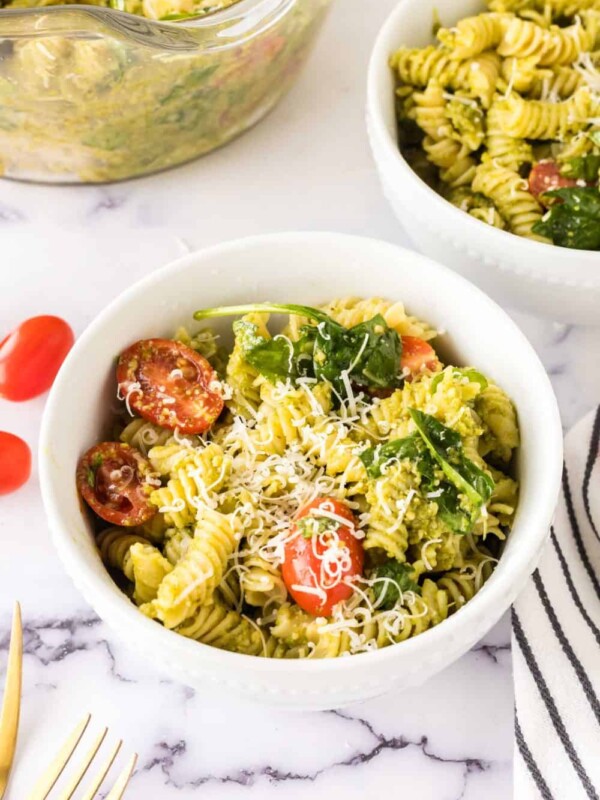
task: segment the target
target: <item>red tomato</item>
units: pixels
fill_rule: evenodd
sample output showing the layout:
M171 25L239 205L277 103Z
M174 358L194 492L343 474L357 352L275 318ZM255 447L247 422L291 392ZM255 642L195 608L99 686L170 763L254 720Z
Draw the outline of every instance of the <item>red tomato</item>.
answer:
M401 367L402 371L409 374L406 376L408 380L425 370L436 371L441 368L441 364L433 347L427 342L421 338L410 336L402 336L402 346Z
M26 483L30 476L31 470L31 451L26 442L16 435L0 430L0 495L7 494L17 490Z
M149 501L149 495L156 486L151 482L154 477L150 463L135 449L126 444L115 442L104 442L93 447L84 454L79 462L76 475L77 487L81 495L99 517L110 523L123 526L132 526L140 524L153 517L157 510Z
M546 192L556 189L567 187L572 187L577 185L576 180L561 175L559 167L555 161L548 160L540 162L533 167L529 176L529 190L531 194L538 198Z
M219 416L224 406L223 398L218 388L218 379L216 373L205 358L190 348L178 342L160 339L139 340L121 354L117 368L117 378L120 393L139 415L165 428L191 434L202 433L209 429Z
M316 616L326 616L330 614L334 606L352 595L353 589L347 579L362 574L364 559L363 547L356 535L354 515L346 505L330 497L319 498L305 506L298 514L292 528L297 534L287 542L282 570L283 577L290 594L302 609ZM333 526L321 531L299 530L299 521L309 517L314 519L317 527L321 521L332 522ZM349 521L346 526L328 514Z
M28 319L22 323L0 343L0 397L13 401L22 401L30 399L41 394L50 388L61 365L74 342L74 333L65 321L55 316L39 316Z

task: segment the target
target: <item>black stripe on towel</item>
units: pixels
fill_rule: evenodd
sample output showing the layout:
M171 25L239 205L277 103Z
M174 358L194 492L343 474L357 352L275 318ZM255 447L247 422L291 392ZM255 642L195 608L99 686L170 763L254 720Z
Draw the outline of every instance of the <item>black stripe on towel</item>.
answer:
M563 574L574 602L581 615L587 624L595 638L600 647L600 630L595 624L587 612L573 582L569 568L564 555L560 546L553 527L551 527L551 540L553 544L560 563Z
M581 533L574 509L568 476L567 468L565 463L563 471L563 492L569 520L572 531L579 554L582 562L598 596L600 597L600 585L591 564L582 539Z
M544 800L554 800L551 792L525 740L519 723L518 718L515 713L515 737L518 749L543 799Z
M532 576L540 600L562 649L574 670L580 682L585 695L589 703L598 723L600 723L600 703L595 691L583 666L574 651L562 627L550 602L542 579L538 569Z
M539 667L525 634L518 616L513 606L512 613L513 630L518 644L530 671L556 731L568 757L572 764L585 792L590 800L600 800L582 764L566 729L554 700Z
M589 499L589 486L595 462L599 456L600 446L600 406L595 416L585 470L582 487L582 495L584 507L590 524L597 538L600 540L600 536L592 517Z

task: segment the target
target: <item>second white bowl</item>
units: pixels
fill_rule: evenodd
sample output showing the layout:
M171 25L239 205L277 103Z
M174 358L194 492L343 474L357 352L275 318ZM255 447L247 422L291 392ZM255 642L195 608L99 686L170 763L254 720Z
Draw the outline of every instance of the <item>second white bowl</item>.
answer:
M408 235L423 253L439 260L473 280L499 302L565 322L600 325L600 252L571 250L528 240L494 228L473 218L448 202L421 180L402 156L398 147L394 96L394 77L388 63L389 56L401 46L421 47L432 43L432 22L437 11L444 26L451 26L460 19L487 10L483 0L402 0L383 25L373 49L369 68L367 98L367 122L370 142L385 194Z
M154 273L125 292L98 317L76 343L58 375L46 407L40 441L40 478L44 501L56 547L69 574L95 611L132 647L153 665L187 684L205 689L209 681L268 704L298 709L333 708L380 694L393 687L406 687L423 682L472 647L507 609L533 570L546 537L558 493L562 462L562 432L556 403L548 377L530 344L507 315L478 289L453 272L417 254L383 242L338 234L290 233L244 239L194 253ZM103 437L115 393L114 356L138 338L172 335L177 326L190 323L195 309L203 307L264 301L318 304L343 295L380 296L405 302L409 312L448 332L439 337L440 352L453 363L476 365L504 388L516 403L523 437L517 465L522 491L514 527L495 573L473 600L447 621L417 637L382 650L346 658L315 661L271 660L227 652L189 640L144 617L112 581L97 553L88 517L81 507L75 484L75 470L80 454ZM231 320L222 321L222 332L230 328Z

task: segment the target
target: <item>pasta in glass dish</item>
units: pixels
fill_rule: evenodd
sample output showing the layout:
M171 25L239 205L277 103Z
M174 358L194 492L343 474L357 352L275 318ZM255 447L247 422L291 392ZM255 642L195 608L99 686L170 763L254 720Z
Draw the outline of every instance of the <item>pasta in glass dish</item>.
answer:
M436 26L437 43L421 48L402 47L389 58L396 80L399 146L415 172L457 207L479 220L522 237L566 247L585 250L600 250L600 3L596 0L547 0L488 0L489 11L462 19L452 28Z
M119 355L116 378L123 411L115 423L114 439L92 447L79 459L77 489L97 516L97 545L104 563L141 612L171 630L202 643L239 653L278 658L316 658L358 654L397 643L439 624L475 596L493 570L513 523L519 487L512 473L513 456L520 443L516 412L506 392L474 368L444 364L432 344L437 334L427 323L407 314L401 302L348 298L316 308L292 304L265 304L207 309L197 312L197 320L233 316L233 347L229 353L207 327L192 334L182 327L173 338L140 340ZM289 315L284 329L274 325L271 315Z

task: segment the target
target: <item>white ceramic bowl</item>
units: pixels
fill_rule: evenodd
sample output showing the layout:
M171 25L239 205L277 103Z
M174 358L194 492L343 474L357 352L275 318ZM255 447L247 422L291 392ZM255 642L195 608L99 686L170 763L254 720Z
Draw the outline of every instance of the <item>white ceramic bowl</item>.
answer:
M497 229L475 219L446 201L419 178L399 152L394 104L394 78L388 63L389 55L401 46L424 46L432 42L432 22L437 11L443 24L450 26L462 18L486 10L484 0L402 0L384 24L376 40L369 67L367 98L367 123L370 141L384 191L396 215L415 244L422 252L445 263L475 282L500 302L566 322L584 324L600 324L600 252L570 250L527 240Z
M56 547L70 576L92 607L117 633L155 666L187 684L205 687L211 679L228 689L269 704L298 709L333 708L383 693L390 688L419 684L467 651L501 617L531 574L548 531L559 488L562 458L562 434L557 406L547 374L522 332L494 302L457 274L417 254L380 241L327 233L289 233L243 239L194 253L150 275L117 298L86 330L74 347L58 375L46 407L40 442L40 475L43 496ZM344 295L375 296L404 300L410 311L447 331L439 340L442 354L460 364L475 364L503 386L517 404L523 438L517 468L523 486L515 526L496 572L480 593L453 617L423 635L380 651L346 658L317 661L279 661L229 653L185 639L143 616L118 589L99 560L86 514L82 510L75 486L75 467L80 454L102 438L115 393L114 356L137 338L168 336L181 324L190 323L193 311L200 307L261 301L319 303ZM231 320L221 321L224 332Z

